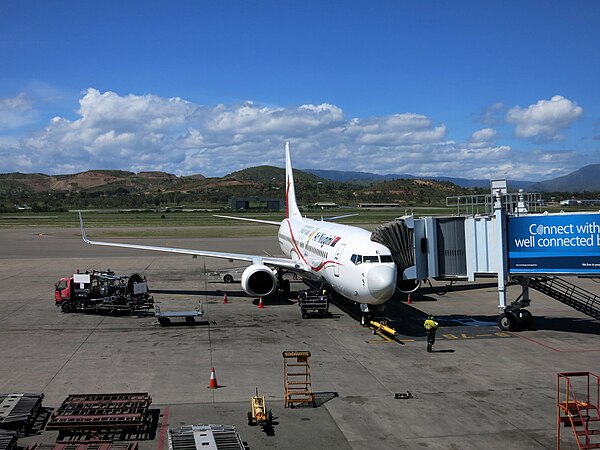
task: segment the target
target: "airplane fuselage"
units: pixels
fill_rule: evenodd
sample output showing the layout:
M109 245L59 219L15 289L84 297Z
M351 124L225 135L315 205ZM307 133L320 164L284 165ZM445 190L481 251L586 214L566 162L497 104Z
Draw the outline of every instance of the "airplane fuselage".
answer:
M396 284L396 267L388 248L370 240L371 233L361 228L323 221L318 221L306 218L298 219L288 218L282 221L278 235L280 246L284 254L302 265L306 270L301 276L323 284L355 302L374 305L383 304L393 296Z

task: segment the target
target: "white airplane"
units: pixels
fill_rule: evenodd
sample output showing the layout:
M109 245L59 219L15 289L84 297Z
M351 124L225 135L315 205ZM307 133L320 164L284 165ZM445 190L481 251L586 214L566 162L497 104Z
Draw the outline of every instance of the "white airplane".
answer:
M89 244L176 253L243 261L251 264L242 272L241 285L244 291L251 296L268 296L281 289L289 293L289 280L282 279L285 272L294 272L308 284L330 289L361 306L363 325L367 322L370 313L369 306L378 309L393 296L397 282L397 269L389 249L381 244L371 241L371 233L365 229L326 221L313 220L302 216L296 202L289 143L286 143L286 217L280 222L225 216L221 217L271 224L279 226L278 238L280 246L287 258L165 247L94 241L87 238L81 213L80 219L83 241Z

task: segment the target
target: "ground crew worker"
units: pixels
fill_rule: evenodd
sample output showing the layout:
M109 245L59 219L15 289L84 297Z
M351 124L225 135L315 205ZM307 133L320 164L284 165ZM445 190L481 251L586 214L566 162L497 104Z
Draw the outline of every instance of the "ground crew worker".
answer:
M427 352L433 352L432 348L435 342L435 335L438 327L438 323L433 320L433 316L429 316L424 322L424 327L426 331L427 335Z

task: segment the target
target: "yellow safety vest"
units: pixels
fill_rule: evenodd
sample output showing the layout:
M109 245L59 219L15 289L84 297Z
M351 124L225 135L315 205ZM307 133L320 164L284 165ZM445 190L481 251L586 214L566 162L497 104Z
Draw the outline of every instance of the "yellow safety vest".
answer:
M436 329L438 327L438 323L430 319L426 319L424 323L424 326L426 330Z

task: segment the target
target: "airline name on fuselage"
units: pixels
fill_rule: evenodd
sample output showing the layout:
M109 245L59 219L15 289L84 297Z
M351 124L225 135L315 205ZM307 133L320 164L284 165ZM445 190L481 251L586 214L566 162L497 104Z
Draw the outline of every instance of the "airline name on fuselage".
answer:
M310 226L304 226L300 231L300 236L308 236L306 240L307 242L312 241L319 244L323 245L327 245L333 248L341 238L341 237L324 233L322 232L318 232L318 229Z

